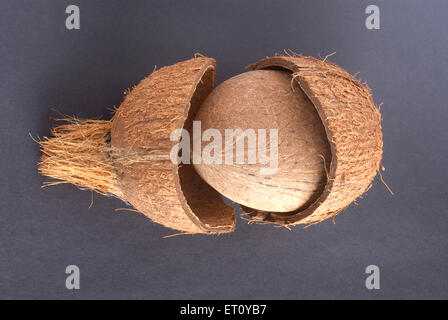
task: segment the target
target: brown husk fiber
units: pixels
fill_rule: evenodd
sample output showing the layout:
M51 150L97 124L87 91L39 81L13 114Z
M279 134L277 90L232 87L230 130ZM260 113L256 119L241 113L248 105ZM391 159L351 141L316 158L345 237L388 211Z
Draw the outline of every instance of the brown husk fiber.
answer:
M107 196L114 196L123 199L123 195L117 184L117 178L116 171L107 151L107 144L106 140L111 128L111 122L107 120L88 120L72 118L59 119L65 123L58 126L51 130L52 138L44 137L39 143L41 148L42 154L38 167L41 174L58 180L49 182L45 182L44 186L55 185L65 183L71 183L82 189L90 189Z
M381 116L373 101L369 88L365 86L358 80L336 65L310 57L298 56L276 56L266 58L248 67L255 70L262 69L282 69L291 71L295 80L315 106L324 125L331 148L332 157L326 185L324 191L318 199L306 209L285 214L269 212L263 212L243 207L243 211L254 219L286 225L295 224L311 224L333 217L369 189L374 178L378 172L382 155L382 147Z

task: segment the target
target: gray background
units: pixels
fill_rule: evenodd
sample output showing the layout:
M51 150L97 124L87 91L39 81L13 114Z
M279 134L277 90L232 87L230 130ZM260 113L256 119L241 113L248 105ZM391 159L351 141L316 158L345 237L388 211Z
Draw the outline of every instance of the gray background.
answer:
M139 298L162 299L180 298L233 299L266 298L270 299L347 298L448 298L447 123L448 1L438 1L153 1L2 1L0 5L0 182L0 298ZM236 233L218 236L183 236L161 239L172 232L135 213L113 210L125 206L120 201L94 195L94 206L88 210L92 194L67 185L41 189L44 178L38 175L36 165L40 155L38 147L27 134L48 135L56 109L65 114L77 114L82 117L109 116L108 108L120 105L125 89L137 83L157 66L167 65L192 57L197 51L217 59L219 82L244 71L245 66L285 48L316 57L338 52L330 59L353 73L359 72L373 90L375 103L384 103L382 110L384 133L384 178L396 194L392 197L377 177L373 187L358 205L352 205L336 218L336 225L328 221L304 230L300 227L291 231L264 225L248 225L238 217ZM65 28L65 7L76 3L81 9L81 30L71 32ZM81 291L65 290L65 266L75 264L81 268ZM368 291L364 286L366 265L377 264L381 270L381 289ZM381 10L381 30L367 30L364 25L367 4L377 4Z

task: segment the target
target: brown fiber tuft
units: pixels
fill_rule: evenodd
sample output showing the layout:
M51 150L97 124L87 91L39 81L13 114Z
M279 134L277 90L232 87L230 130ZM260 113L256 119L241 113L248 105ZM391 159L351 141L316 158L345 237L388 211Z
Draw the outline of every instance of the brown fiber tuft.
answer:
M107 196L115 196L123 200L123 195L117 184L117 177L114 165L109 156L107 150L107 137L110 131L111 122L106 120L91 120L72 118L59 119L65 123L54 128L51 133L53 137L49 138L45 137L38 142L41 148L42 154L38 167L41 174L55 179L57 181L45 182L43 186L48 186L66 183L71 183L82 189L90 189Z

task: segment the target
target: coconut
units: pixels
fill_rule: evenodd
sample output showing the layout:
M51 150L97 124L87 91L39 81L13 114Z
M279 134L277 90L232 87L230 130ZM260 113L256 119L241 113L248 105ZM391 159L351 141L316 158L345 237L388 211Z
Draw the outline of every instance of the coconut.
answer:
M197 57L155 71L130 91L110 121L73 119L53 130L53 137L39 141L43 153L38 167L42 174L57 179L56 183L72 183L81 188L90 189L109 196L115 196L130 204L152 220L167 227L189 233L221 233L233 231L235 226L234 210L223 202L221 194L212 187L211 180L218 181L216 176L212 179L191 164L176 164L171 161L170 154L179 139L172 141L170 137L173 130L183 128L191 133L193 121L207 97L214 90L216 65L213 58ZM283 75L288 74L289 88L303 100L308 109L312 105L315 109L312 122L322 129L313 135L325 142L313 154L321 153L319 170L315 170L321 187L306 201L285 206L284 212L269 210L269 206L250 208L253 203L241 201L243 211L254 219L284 225L318 222L333 216L347 206L368 189L378 170L382 154L382 141L380 115L372 100L369 89L336 65L308 57L276 56L264 59L251 66L255 70L280 70ZM293 181L300 180L301 170L292 170L288 178ZM262 114L256 114L261 126L270 128L268 120L262 118ZM239 120L236 114L229 114L233 124L237 124ZM292 133L287 140L297 146ZM290 113L294 108L284 106ZM326 174L322 180L322 169ZM209 114L208 119L214 121Z
M219 156L212 155L214 163L204 161L194 164L195 169L204 180L220 193L235 202L257 210L280 212L289 212L308 205L313 202L322 192L326 182L326 165L330 164L330 148L323 125L314 106L292 77L290 72L277 70L258 70L244 73L227 80L214 89L201 106L195 120L200 121L202 131L218 130L220 134L213 138L221 141L222 146L214 148L217 154L221 149L223 153ZM214 146L204 140L201 150L205 153L207 146ZM237 152L241 152L239 164L236 156ZM272 131L276 141L268 133ZM263 161L264 156L271 161Z

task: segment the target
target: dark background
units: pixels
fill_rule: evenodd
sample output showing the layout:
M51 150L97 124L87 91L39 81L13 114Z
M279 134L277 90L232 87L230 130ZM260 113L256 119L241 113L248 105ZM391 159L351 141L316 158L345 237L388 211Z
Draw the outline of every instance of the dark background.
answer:
M448 298L448 256L447 143L448 1L436 1L235 1L33 1L1 0L0 5L0 200L0 298L81 298L216 299L403 298ZM44 179L36 172L40 151L29 135L48 135L56 109L65 114L76 114L82 117L109 117L108 109L121 103L124 91L150 73L156 65L160 67L190 58L197 52L217 59L219 82L244 71L244 66L287 48L308 55L323 56L337 51L330 59L368 82L377 104L382 103L385 179L396 194L392 197L377 177L373 187L358 205L352 205L336 218L336 225L329 220L305 230L298 226L291 231L266 225L249 225L238 217L236 233L217 236L193 235L162 239L172 232L136 213L114 210L125 205L119 201L95 195L93 207L88 209L92 193L67 185L41 189ZM81 268L81 290L68 291L65 287L65 267L71 263ZM370 4L379 5L381 12L381 30L365 29L365 7ZM365 268L373 263L381 269L381 290L365 289ZM65 8L70 4L79 5L81 13L81 30L67 30Z

